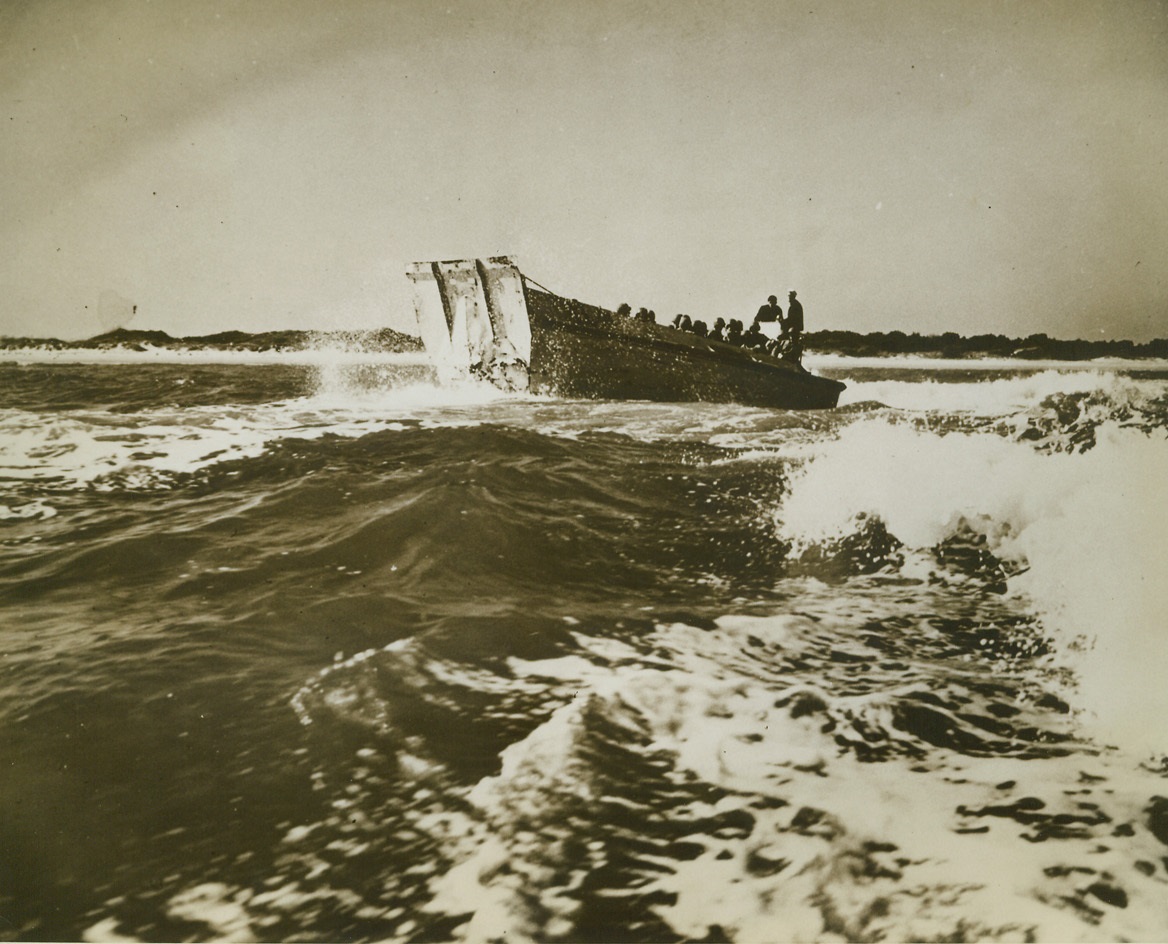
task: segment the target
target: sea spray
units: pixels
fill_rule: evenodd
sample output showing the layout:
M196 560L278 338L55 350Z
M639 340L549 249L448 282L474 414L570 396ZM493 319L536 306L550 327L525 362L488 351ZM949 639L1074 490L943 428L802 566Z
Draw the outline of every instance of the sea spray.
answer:
M1161 674L1168 661L1168 562L1168 506L1162 489L1168 478L1168 439L1161 432L1149 437L1113 426L1103 429L1094 449L1065 461L1051 463L1049 473L1029 485L1061 500L1058 508L1023 528L1016 539L1032 566L1014 580L1018 589L1035 601L1045 625L1056 632L1079 679L1078 701L1095 721L1102 738L1135 750L1168 754L1168 737L1159 721L1168 715L1168 689Z
M1168 692L1158 671L1168 660L1165 614L1168 610L1168 585L1161 579L1168 556L1168 505L1162 499L1162 483L1168 480L1168 437L1110 425L1103 427L1093 448L1084 452L1046 452L995 435L941 434L871 419L846 428L793 476L790 489L776 513L780 536L799 554L809 547L843 539L877 518L890 535L911 550L932 550L963 529L982 534L991 553L1010 564L1009 592L1027 597L1045 632L1057 639L1059 658L1077 674L1076 706L1102 739L1145 752L1168 751L1158 726L1149 722L1168 712Z
M402 413L428 409L471 408L496 402L506 398L507 394L486 382L470 378L444 383L440 382L428 364L410 365L408 369L401 366L372 363L355 363L342 356L334 361L323 360L316 365L311 402L317 408L365 412L374 411Z

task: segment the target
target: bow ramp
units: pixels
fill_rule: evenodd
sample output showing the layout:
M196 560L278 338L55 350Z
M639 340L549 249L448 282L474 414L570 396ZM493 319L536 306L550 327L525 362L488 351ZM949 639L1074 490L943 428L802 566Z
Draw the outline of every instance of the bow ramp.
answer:
M531 357L531 333L522 273L508 256L479 259L412 263L407 270L413 289L414 306L422 340L442 379L447 380L469 375L480 376L504 388L526 390L528 386L528 367Z

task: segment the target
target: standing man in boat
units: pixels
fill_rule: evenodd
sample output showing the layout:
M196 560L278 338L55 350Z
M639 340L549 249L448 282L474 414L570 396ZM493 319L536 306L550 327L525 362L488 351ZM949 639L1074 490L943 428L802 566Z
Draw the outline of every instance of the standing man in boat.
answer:
M773 295L768 297L768 304L761 306L754 319L754 323L757 324L764 322L779 322L781 325L783 320L781 307L777 303L777 297Z
M788 314L786 320L782 322L782 333L796 339L803 333L804 325L803 307L796 297L796 291L792 290L789 294L789 301Z
M787 318L781 321L781 333L776 345L776 353L781 359L790 363L802 370L801 359L803 351L802 335L804 328L803 308L796 296L796 291L792 290L788 294L789 302Z

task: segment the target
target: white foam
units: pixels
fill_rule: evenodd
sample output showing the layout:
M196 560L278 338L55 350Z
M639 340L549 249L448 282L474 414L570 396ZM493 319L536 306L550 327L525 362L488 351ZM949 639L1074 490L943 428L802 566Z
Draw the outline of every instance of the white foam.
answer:
M21 505L12 505L0 504L0 520L5 520L35 518L47 519L57 516L57 510L43 501L37 500Z
M1104 371L1045 371L1008 378L965 382L924 379L920 377L902 380L888 378L874 381L848 381L848 386L841 396L840 405L875 401L889 407L903 410L957 412L981 416L997 416L1035 407L1050 397L1058 395L1095 394L1121 404L1139 405L1164 392L1163 381L1143 381Z
M43 414L17 410L0 411L0 476L18 480L48 482L63 489L97 485L116 473L122 476L120 487L151 487L161 475L195 471L214 463L262 455L269 438L295 433L311 439L321 432L304 428L285 417L277 423L261 409L224 411L203 408L180 411L159 411L149 414L116 414L103 411L72 411L67 413Z
M992 552L1030 568L1010 581L1011 590L1028 596L1045 626L1061 643L1062 656L1080 677L1077 703L1093 718L1100 736L1139 750L1168 751L1168 742L1158 725L1147 723L1168 713L1168 690L1158 673L1168 661L1168 583L1162 579L1168 559L1168 503L1163 500L1163 483L1168 481L1168 435L1105 425L1098 430L1096 447L1084 453L1043 453L992 435L938 434L874 419L847 427L796 474L776 516L781 535L799 548L836 539L854 531L865 517L878 517L893 536L911 548L931 548L964 526L985 534Z
M208 882L191 887L171 897L167 905L168 914L174 918L206 925L213 933L200 939L209 941L238 942L250 942L256 940L245 904L251 897L251 892L243 889L234 889L220 882Z
M82 941L94 944L127 944L142 941L137 937L124 935L117 930L119 925L117 918L108 917L97 922L84 930L81 936Z
M659 625L648 642L661 657L636 657L620 643L578 637L593 659L511 660L511 669L524 678L546 678L578 693L528 736L505 750L500 772L477 785L469 795L488 828L461 833L456 881L443 883L434 906L454 912L482 909L457 935L472 940L533 935L520 877L535 889L560 865L556 826L564 809L587 808L597 797L588 762L590 717L649 736L652 750L670 753L677 767L727 791L716 803L694 799L669 811L679 824L733 813L753 824L745 838L703 830L688 837L705 848L691 861L674 861L631 893L659 890L666 902L654 908L676 933L705 938L715 923L733 940L770 940L876 939L935 940L954 937L1058 940L1143 939L1162 922L1160 881L1131 869L1132 858L1156 856L1157 840L1140 834L1121 847L1100 845L1090 833L1045 844L1026 840L1026 822L996 818L991 829L971 810L1033 796L1052 812L1082 812L1067 787L1086 764L1107 784L1106 810L1118 823L1133 819L1147 802L1148 778L1133 778L1113 758L970 758L939 753L923 769L916 760L866 763L838 747L824 722L865 719L866 728L897 736L888 705L904 694L890 689L845 697L807 690L813 709L794 713L788 706L795 688L742 651L750 638L789 652L817 646L822 622L780 614L726 617L705 631L682 624ZM1096 879L1059 873L1068 862L1090 862L1099 875L1113 874L1130 895L1130 907L1108 913L1102 926L1083 919L1065 904ZM752 796L782 801L768 805L750 804ZM540 891L544 907L552 905L553 890ZM588 853L604 859L604 842ZM571 917L561 897L559 916Z
M317 440L327 435L353 439L373 432L404 429L407 423L454 427L480 424L484 418L482 409L494 404L521 403L525 398L505 394L487 383L472 381L444 386L425 382L402 383L392 366L386 374L349 373L345 363L330 363L318 373L317 391L309 397L255 404L208 405L127 412L88 409L46 412L0 409L0 478L41 482L65 489L82 487L147 489L167 486L171 478L230 461L261 457L274 442L285 439ZM7 514L50 516L54 512L48 505L9 507Z

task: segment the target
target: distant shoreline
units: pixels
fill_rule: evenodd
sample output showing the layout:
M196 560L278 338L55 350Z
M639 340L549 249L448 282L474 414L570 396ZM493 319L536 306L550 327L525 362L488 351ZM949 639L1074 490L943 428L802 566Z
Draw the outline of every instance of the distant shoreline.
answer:
M964 337L952 332L939 335L906 334L901 331L862 333L848 331L824 330L804 334L806 352L864 358L912 355L953 360L977 360L987 358L1064 361L1086 361L1104 358L1129 360L1168 359L1168 339L1161 338L1146 342L1123 340L1062 340L1039 334L1020 339L988 334ZM195 351L232 351L257 353L304 352L325 349L372 353L420 353L425 350L419 338L387 328L350 331L289 330L254 333L231 331L201 336L173 337L162 331L119 329L85 339L69 341L54 338L0 337L0 350L88 351L117 350L144 352L148 350Z
M71 351L123 350L143 352L148 350L197 351L237 351L257 353L301 352L322 349L332 349L382 353L412 353L424 350L420 339L386 328L369 330L333 331L286 330L255 333L231 331L202 336L173 337L163 331L119 329L86 339L67 341L54 338L0 337L0 351L28 350Z
M1168 359L1168 339L1160 338L1141 343L1128 340L1062 340L1038 334L1019 339L987 334L964 337L952 332L939 335L906 334L899 331L862 334L849 331L824 330L805 333L805 349L809 352L857 357L912 355L950 359L1004 358L1029 360L1084 361L1105 358L1124 359Z

